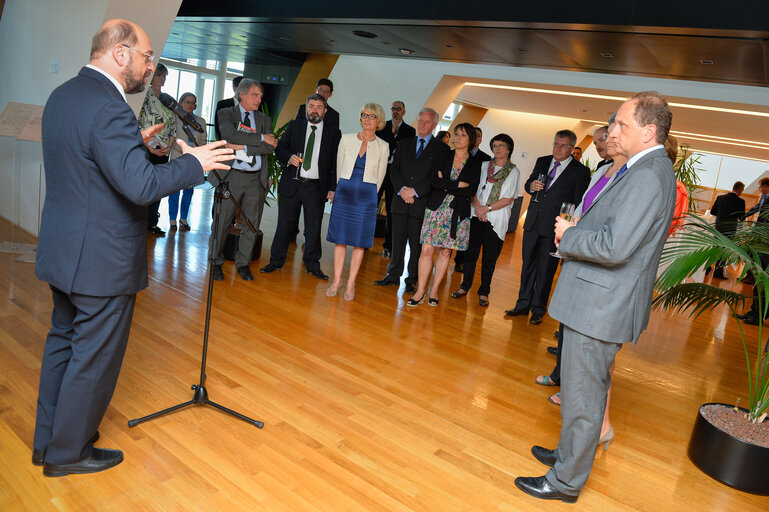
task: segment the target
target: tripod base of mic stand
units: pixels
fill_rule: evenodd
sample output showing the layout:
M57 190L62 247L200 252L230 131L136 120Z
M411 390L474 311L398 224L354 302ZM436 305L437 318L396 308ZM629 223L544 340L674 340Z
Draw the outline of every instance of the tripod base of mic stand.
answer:
M140 418L128 421L128 426L133 427L141 423L194 404L205 405L209 405L242 420L247 422L260 429L264 426L263 422L252 419L248 417L214 402L208 399L208 393L203 385L192 385L192 389L194 393L192 400L182 403Z

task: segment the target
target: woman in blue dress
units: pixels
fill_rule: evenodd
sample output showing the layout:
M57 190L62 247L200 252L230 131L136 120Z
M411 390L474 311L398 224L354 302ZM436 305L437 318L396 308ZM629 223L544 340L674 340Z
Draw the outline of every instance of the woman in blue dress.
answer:
M328 241L336 244L334 254L334 274L332 282L325 292L328 297L336 296L340 287L347 246L353 246L349 275L344 295L345 301L352 301L355 296L355 282L364 254L364 249L372 247L376 222L377 208L377 192L384 179L389 155L389 147L387 143L376 136L375 132L385 126L384 109L376 103L367 103L361 110L360 116L361 132L343 135L339 144L337 156L337 182L336 189L331 198L332 206L327 237Z

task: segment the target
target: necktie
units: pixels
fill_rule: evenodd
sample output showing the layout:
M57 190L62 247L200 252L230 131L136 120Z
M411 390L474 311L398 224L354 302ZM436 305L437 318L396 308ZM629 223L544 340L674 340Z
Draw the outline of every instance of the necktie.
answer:
M615 179L619 178L627 169L627 165L623 165L621 169L617 172Z
M248 127L250 128L251 127L249 113L250 112L246 111L243 118L243 124Z
M315 131L318 127L313 125L311 127L311 133L308 138L303 158L303 164L302 166L304 170L309 170L311 166L312 156L314 145L315 135Z
M421 138L419 140L419 145L417 149L416 156L416 158L419 158L421 154L424 149L425 144L425 140Z
M550 187L556 175L557 170L560 166L560 162L556 161L554 165L552 170L550 172L547 177L547 182L545 186L545 190L547 191Z

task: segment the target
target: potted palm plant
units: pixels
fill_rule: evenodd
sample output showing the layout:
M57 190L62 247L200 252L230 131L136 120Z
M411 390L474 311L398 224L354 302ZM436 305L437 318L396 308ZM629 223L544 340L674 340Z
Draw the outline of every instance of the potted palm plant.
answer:
M769 290L769 275L761 264L760 255L769 253L769 223L757 223L741 226L731 238L717 231L714 226L696 215L687 214L685 227L666 245L661 262L664 269L654 286L657 294L653 302L655 308L684 312L696 317L718 305L726 305L735 317L747 363L748 397L745 409L734 404L707 403L700 406L688 449L688 454L693 463L714 479L743 491L758 494L769 494L769 422L766 418L769 410L769 379L766 347L763 343L763 330L759 324L756 344L750 343L736 312L748 296L736 291L696 282L686 282L686 278L719 260L728 264L743 264L743 269L738 281L750 270L755 278L755 285L762 291L757 298L759 311L765 312L768 306L766 298Z

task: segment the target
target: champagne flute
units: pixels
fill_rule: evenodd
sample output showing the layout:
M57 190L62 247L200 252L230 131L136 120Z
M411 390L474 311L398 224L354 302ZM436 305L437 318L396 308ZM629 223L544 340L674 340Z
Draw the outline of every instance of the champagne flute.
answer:
M560 211L560 217L567 221L571 221L574 215L576 207L573 203L564 202L561 206ZM554 252L548 253L553 257L558 258L562 258L558 250Z
M544 184L547 177L547 175L543 173L540 173L537 178L537 182L538 181ZM538 198L539 196L540 191L536 191L533 195L532 197L532 201L535 202L539 202Z
M300 176L303 159L303 152L297 152L296 155L297 157L300 161L299 165L296 166L296 173L293 179L296 180L300 180Z

